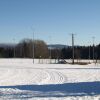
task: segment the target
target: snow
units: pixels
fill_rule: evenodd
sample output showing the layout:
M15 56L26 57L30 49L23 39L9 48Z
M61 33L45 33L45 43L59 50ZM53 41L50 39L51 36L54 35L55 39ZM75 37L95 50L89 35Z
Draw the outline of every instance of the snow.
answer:
M83 65L79 65L61 64L48 64L49 60L45 60L46 64L42 64L38 64L39 60L37 59L35 59L35 63L34 65L32 59L0 59L0 100L14 99L15 100L17 99L22 100L99 100L100 98L100 66L99 64L95 65L95 64ZM42 63L45 61L43 59Z

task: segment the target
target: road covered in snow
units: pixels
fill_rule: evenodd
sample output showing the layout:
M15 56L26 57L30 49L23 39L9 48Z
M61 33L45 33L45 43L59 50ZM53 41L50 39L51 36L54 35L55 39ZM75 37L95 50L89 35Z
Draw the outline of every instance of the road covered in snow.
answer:
M9 99L19 99L23 100L27 99L32 100L97 100L95 99L99 100L100 98L100 66L99 64L95 65L96 64L84 65L79 65L61 64L34 64L32 63L32 59L0 59L0 99L6 100Z

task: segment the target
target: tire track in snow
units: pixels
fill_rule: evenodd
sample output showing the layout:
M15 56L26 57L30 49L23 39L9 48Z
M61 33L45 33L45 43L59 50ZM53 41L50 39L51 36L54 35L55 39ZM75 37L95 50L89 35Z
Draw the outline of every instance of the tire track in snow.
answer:
M40 70L37 70L37 73L34 79L35 81L35 83L40 84L46 83L45 82L45 80L47 80L48 75L46 71L42 69L38 69Z
M40 84L58 84L65 83L67 81L67 77L63 74L57 70L52 69L54 70L43 69L39 69L38 71L37 69L37 73L34 79L35 81L35 83Z
M34 69L10 69L6 68L8 69L3 69L3 72L1 71L2 72L0 78L0 85L13 85L11 84L16 85L17 85L21 84L19 85L28 84L57 84L61 83L60 84L65 82L67 79L67 77L62 73L55 69L47 70L49 69L38 69L34 71ZM17 83L16 81L17 79ZM12 82L13 80L13 84Z
M47 74L48 78L47 76L47 83L52 84L59 84L60 82L60 84L65 82L67 79L67 77L60 72L55 70L45 70Z

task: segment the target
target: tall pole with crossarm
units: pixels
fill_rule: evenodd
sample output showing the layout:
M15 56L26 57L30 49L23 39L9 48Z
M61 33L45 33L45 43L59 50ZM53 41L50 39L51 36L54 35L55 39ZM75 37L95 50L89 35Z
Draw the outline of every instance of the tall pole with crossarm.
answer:
M74 64L74 34L72 32L72 64Z
M90 64L91 54L90 56L91 52L90 54L91 49L90 48L90 44L89 46L89 55L88 56L89 62Z
M93 63L94 61L95 51L95 47L94 43L95 37L91 37L93 38Z
M15 59L15 39L13 39L14 45L13 51L14 55L13 55Z
M33 34L33 65L34 63L34 49L35 45L34 36L34 31Z
M50 50L49 53L50 65L51 63L51 58L52 60L51 51L51 45L49 49ZM51 36L49 36L50 40L51 43Z

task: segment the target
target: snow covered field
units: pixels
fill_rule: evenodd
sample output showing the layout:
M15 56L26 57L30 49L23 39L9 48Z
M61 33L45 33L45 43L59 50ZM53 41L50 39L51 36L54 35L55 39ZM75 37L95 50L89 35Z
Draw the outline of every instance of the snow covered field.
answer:
M78 65L60 64L34 64L32 63L32 59L0 59L0 100L7 100L12 99L17 100L15 99L24 100L100 100L100 65L91 64L89 65ZM38 62L36 59L35 62Z

